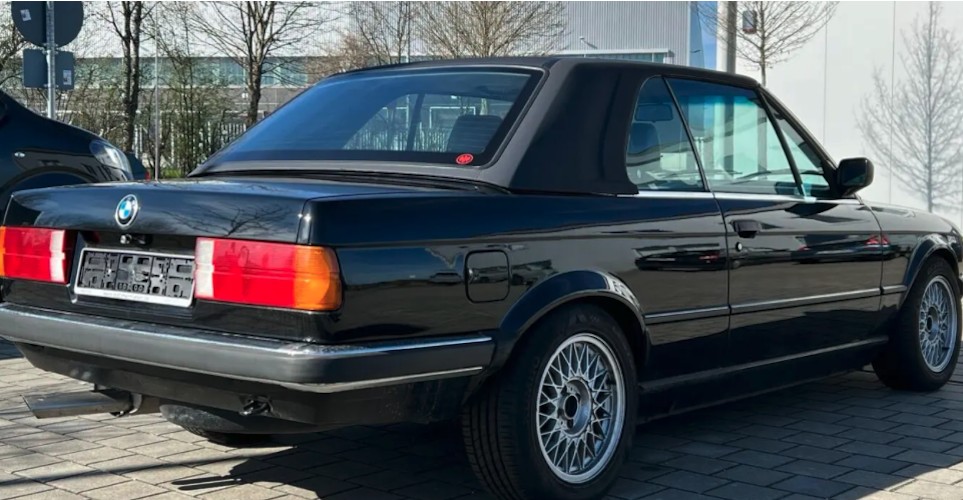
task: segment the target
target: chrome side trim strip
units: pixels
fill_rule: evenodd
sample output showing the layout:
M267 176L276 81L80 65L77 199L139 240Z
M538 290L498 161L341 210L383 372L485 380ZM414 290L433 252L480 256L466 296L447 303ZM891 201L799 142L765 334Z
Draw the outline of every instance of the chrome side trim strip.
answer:
M634 194L616 195L620 197L662 199L709 199L732 200L765 201L778 201L801 203L830 203L838 205L863 205L860 199L821 199L809 196L769 194L735 193L711 191L681 191L659 190L644 190Z
M459 369L414 374L403 376L366 380L361 381L320 384L298 384L284 383L279 385L289 389L306 392L321 393L333 393L411 383L445 379L473 375L481 372L485 367L478 366ZM267 383L273 382L263 381Z
M909 288L904 285L889 285L882 287L882 294L885 295L901 293L905 292Z
M798 195L764 194L720 192L713 192L717 199L726 200L738 200L761 201L782 201L802 203L812 203L818 200L814 197L810 197Z
M713 199L714 197L711 192L699 191L641 191L637 194L621 195L618 196L637 198L664 199Z
M878 288L819 295L795 298L745 303L732 306L732 314L748 313L810 305L847 300L876 297L881 295L882 291Z
M715 317L724 316L729 314L729 306L717 306L708 308L689 310L666 312L646 315L644 318L647 325L651 325L668 323L711 318Z

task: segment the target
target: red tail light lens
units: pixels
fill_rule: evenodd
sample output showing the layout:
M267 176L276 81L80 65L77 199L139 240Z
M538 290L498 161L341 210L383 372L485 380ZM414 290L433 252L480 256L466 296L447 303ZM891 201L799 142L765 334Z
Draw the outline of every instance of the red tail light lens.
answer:
M332 250L320 247L228 239L198 238L195 251L195 297L199 299L296 309L317 311L338 309L341 304L341 287L338 263Z
M65 231L44 228L22 227L0 227L0 276L5 278L41 281L55 283L67 283L68 269L68 256L71 246Z

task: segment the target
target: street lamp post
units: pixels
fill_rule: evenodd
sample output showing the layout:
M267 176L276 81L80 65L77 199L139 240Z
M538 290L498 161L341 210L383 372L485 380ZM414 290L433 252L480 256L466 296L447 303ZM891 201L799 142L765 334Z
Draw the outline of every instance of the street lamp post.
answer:
M160 179L161 172L160 163L160 143L161 139L160 120L159 91L159 31L156 19L153 19L154 43L154 73L153 78L154 96L154 129L155 133L154 148L154 179Z

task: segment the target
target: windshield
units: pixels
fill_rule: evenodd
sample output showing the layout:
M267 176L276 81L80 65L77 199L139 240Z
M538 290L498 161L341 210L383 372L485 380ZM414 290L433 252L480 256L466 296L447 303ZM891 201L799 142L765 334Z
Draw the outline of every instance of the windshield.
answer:
M361 73L332 78L311 88L263 120L212 159L212 163L260 160L356 160L438 163L466 167L487 163L501 144L531 93L537 79L537 72L511 69L445 69Z

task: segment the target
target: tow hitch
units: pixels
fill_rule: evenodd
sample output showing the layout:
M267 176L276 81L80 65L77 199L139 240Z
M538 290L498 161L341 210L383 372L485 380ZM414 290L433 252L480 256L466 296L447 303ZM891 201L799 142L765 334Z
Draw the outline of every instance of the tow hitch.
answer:
M96 414L109 413L115 416L124 416L129 414L154 413L159 411L159 400L125 391L107 389L84 392L56 393L48 394L23 396L24 402L37 419Z

